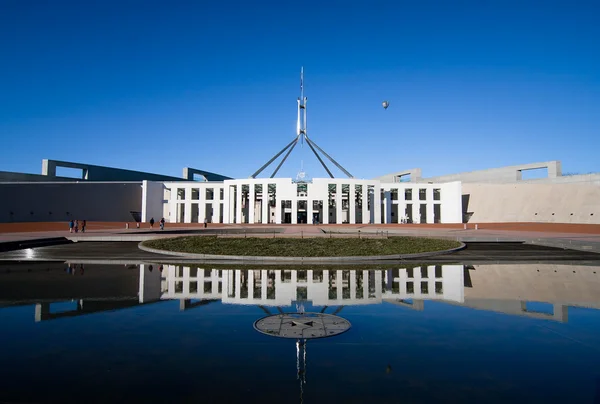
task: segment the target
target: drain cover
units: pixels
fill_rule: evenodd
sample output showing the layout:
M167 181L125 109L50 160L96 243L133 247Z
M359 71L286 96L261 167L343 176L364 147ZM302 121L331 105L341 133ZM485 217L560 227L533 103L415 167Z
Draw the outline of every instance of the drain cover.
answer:
M264 317L258 320L254 324L254 328L261 333L276 337L298 339L324 338L341 334L347 331L351 326L350 322L344 318L333 315L321 313L283 313Z

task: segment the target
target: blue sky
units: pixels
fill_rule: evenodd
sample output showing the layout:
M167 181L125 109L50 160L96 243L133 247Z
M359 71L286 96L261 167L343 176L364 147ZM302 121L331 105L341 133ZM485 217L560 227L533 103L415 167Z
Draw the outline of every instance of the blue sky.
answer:
M562 160L564 171L585 173L600 170L600 46L599 1L482 1L275 1L65 1L0 0L0 135L3 147L0 170L40 173L42 158L76 161L180 176L185 165L237 177L247 177L294 137L300 66L304 66L309 136L357 177L368 178L408 168L421 167L425 177L534 161ZM278 176L296 176L301 160L309 177L327 176L306 146L293 152ZM380 102L390 100L390 107L384 112Z

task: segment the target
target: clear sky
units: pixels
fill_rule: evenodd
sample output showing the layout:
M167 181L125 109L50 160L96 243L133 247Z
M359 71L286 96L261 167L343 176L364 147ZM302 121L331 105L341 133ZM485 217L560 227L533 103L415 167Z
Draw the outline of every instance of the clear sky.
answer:
M358 178L367 178L419 166L429 176L538 161L562 160L564 172L600 172L600 1L523 0L299 1L220 1L0 0L0 135L2 147L0 170L40 173L42 158L90 163L179 176L186 165L244 179L294 138L300 67L304 66L309 136ZM278 176L296 176L302 160L308 177L327 176L306 146L293 152ZM383 100L391 102L387 111L380 106Z

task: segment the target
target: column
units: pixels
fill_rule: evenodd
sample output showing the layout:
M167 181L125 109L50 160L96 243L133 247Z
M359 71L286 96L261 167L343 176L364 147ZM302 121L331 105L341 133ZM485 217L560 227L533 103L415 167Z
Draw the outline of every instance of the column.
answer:
M336 274L335 276L336 282L336 286L337 294L336 292L337 300L339 301L343 300L343 281L342 270L336 270Z
M242 216L242 194L243 184L239 183L236 186L236 219L235 223L239 224L243 223Z
M364 224L369 223L370 216L368 206L368 187L366 183L365 182L362 186L362 223Z
M183 288L182 292L184 296L185 296L189 295L190 271L190 267L188 266L184 266L183 269L183 276L181 280L183 281Z
M185 192L184 207L185 205L184 212L184 223L191 223L191 194L192 190L191 187L185 187Z
M376 186L375 188L374 186L374 208L375 206L374 215L374 223L377 224L381 224L381 190L380 186Z
M225 183L224 182L223 193L223 223L231 223L230 217L231 209L231 203L230 188L229 184Z
M269 214L269 198L268 183L263 183L262 186L263 191L262 194L262 224L266 224L270 223L269 217L268 212Z
M230 185L228 186L229 198L228 196L229 204L227 210L229 217L227 223L231 224L235 223L235 195L236 185Z
M276 190L276 197L275 216L275 222L276 224L280 224L282 223L281 212L281 198L283 193L281 192L278 193ZM278 188L278 185L276 185L276 188Z
M291 210L292 208L291 217L292 215L291 222L293 224L297 224L298 208L298 201L297 192L296 195L293 196L291 200Z
M177 221L177 187L171 188L169 203L169 222L172 223L176 223Z
M249 190L248 211L248 223L253 224L255 221L255 185L256 184L252 183L249 186Z
M382 271L376 270L375 273L375 295L376 299L380 299L382 295Z
M37 322L44 321L48 316L50 312L50 304L48 303L39 303L35 305L35 317L34 321Z
M323 198L322 203L323 205L322 209L321 220L322 224L329 224L329 199L328 192L325 192Z
M433 192L433 188L427 188L426 193L426 207L427 223L435 223L434 218L434 207Z
M220 218L220 202L217 198L217 202L213 201L212 207L213 209L211 222L214 223L218 223Z
M385 191L384 212L385 223L390 223L392 222L392 218L391 214L392 212L392 208L391 191L387 190L389 191Z
M235 299L238 300L241 298L241 270L237 270L239 271L235 271Z
M313 200L309 198L307 200L307 216L306 220L307 224L312 224L313 222Z
M268 271L266 270L261 270L261 298L262 302L266 302L267 298L268 275Z
M412 207L412 211L413 223L420 223L420 202L418 199L418 193L417 195L417 200L413 199L415 198L413 196Z
M336 183L336 192L335 196L336 208L336 217L335 215L336 224L339 224L343 222L342 215L343 210L342 209L342 184L340 183Z
M356 222L356 185L354 184L350 184L349 195L349 201L348 199L349 207L349 223L351 224L355 224Z
M249 301L253 301L254 297L254 287L255 289L254 280L254 270L248 270L248 277L247 281L248 287L248 299Z

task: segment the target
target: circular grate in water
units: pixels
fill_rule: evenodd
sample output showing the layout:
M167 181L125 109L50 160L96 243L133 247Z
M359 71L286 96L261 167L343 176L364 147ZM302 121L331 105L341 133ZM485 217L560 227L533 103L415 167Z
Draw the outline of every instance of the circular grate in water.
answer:
M333 315L321 313L282 313L261 318L254 323L254 328L258 331L264 334L276 337L296 339L306 339L330 337L341 334L347 331L351 326L350 322L343 318Z

